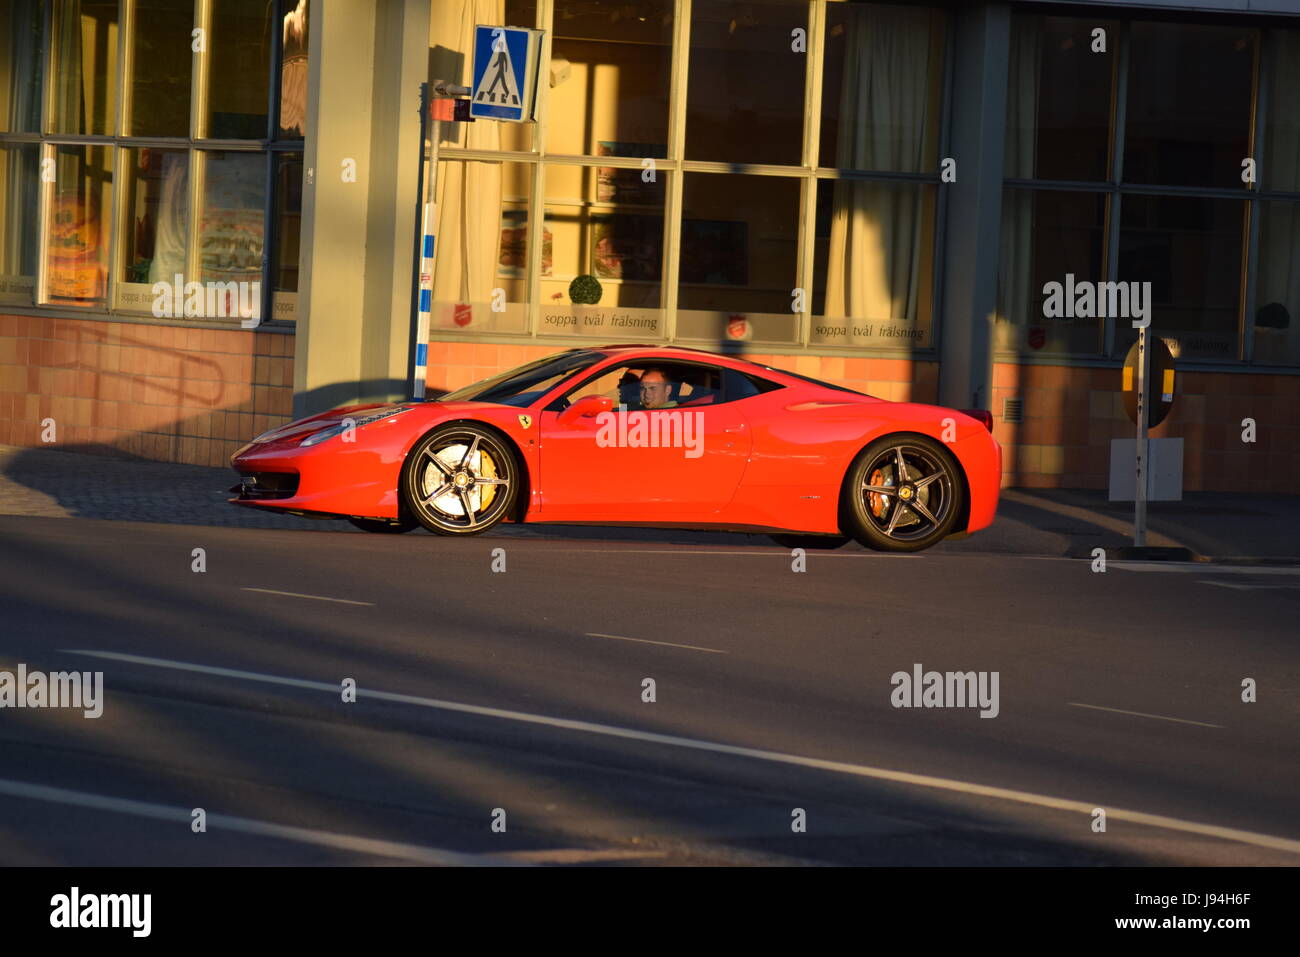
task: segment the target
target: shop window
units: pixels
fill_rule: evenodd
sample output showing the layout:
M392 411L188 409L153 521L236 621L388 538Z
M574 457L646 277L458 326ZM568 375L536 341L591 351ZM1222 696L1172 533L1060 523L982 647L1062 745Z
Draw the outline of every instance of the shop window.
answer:
M304 140L307 130L306 112L307 106L309 22L310 7L307 0L300 0L291 7L286 3L279 27L282 31L281 76L278 103L277 137L284 140Z
M210 17L210 75L219 78L219 82L210 83L207 102L205 135L210 138L263 140L267 135L269 70L273 22L271 5L262 0L213 0ZM299 39L293 27L297 18L287 23L284 31L282 73L289 81L289 88L305 90L305 77L287 76L297 71L298 54L305 60L306 49L296 50ZM281 106L282 118L287 104L288 119L296 128L301 125L300 109L306 104L294 100Z
M1007 100L1005 157L1006 175L1011 178L1075 181L1103 181L1107 179L1113 78L1120 35L1119 23L1105 20L1026 16L1013 20Z
M1283 202L1261 202L1259 254L1255 303L1253 360L1260 364L1300 365L1300 201Z
M438 166L437 189L439 215L430 326L434 331L501 332L522 332L527 326L529 216L533 166L517 162L442 161ZM540 264L542 277L553 271L550 231L544 227Z
M827 4L819 166L845 169L902 172L931 172L937 168L943 68L944 31L942 14L932 9L852 3Z
M1269 57L1269 104L1264 133L1264 154L1258 177L1264 188L1277 191L1300 192L1300 97L1295 96L1300 87L1300 30L1273 30L1270 35L1270 43L1266 49Z
M576 0L556 0L550 81L549 125L546 143L547 152L593 156L666 157L674 0L643 0L607 9Z
M1129 183L1196 186L1241 187L1242 160L1249 156L1253 80L1258 34L1251 28L1139 22L1132 25L1123 177Z
M115 135L118 85L119 12L117 0L83 0L78 3L61 3L54 6L52 115L47 129L54 134L95 135Z
M107 219L112 207L112 148L107 146L58 146L55 151L55 180L49 213L45 259L47 294L51 303L79 306L103 305L106 294L109 252Z
M1243 225L1246 205L1243 201L1179 196L1124 195L1122 203L1118 280L1151 282L1151 328L1168 341L1175 358L1235 360L1238 354ZM1119 326L1115 342L1116 355L1122 356L1133 338L1127 324Z
M795 296L801 182L796 178L728 174L686 173L683 191L677 328L678 338L709 341L746 340L775 343L795 343L799 338Z
M603 338L660 339L664 333L664 317L661 302L664 256L664 205L670 174L660 171L652 178L643 177L641 168L547 165L546 176L547 190L546 229L549 254L541 278L541 328L548 333L585 335Z
M179 149L133 148L122 151L124 226L119 261L117 303L118 309L152 312L155 304L154 284L160 282L184 287L187 277L187 256L189 241L188 193L189 152ZM164 314L175 312L173 296L163 300Z
M432 4L431 21L430 77L468 86L472 84L473 49L476 26L500 24L532 28L537 26L537 0L469 0L453 3L439 1ZM441 121L438 135L441 146L479 150L535 152L539 144L539 132L535 123L518 123L482 120L473 122ZM561 32L574 11L567 8L556 12L557 31ZM549 84L549 77L543 77L542 84ZM573 8L579 11L592 3Z
M797 49L796 29L807 36L809 3L792 0L694 0L692 7L691 46L687 103L686 158L694 160L755 164L799 165L802 159L804 90L808 56Z
M132 23L132 48L128 132L132 136L167 137L187 137L189 133L191 78L193 59L194 10L189 3L177 3L173 0L135 0L135 13ZM217 88L227 80L219 75Z
M1100 354L1106 321L1102 314L1111 310L1109 288L1095 285L1106 279L1103 251L1106 193L1008 189L1004 194L998 285L998 304L993 343L996 352L1029 355ZM1104 308L1099 305L1097 291L1100 287L1106 296ZM1116 312L1122 303L1116 298Z
M275 199L274 218L274 234L276 239L272 254L271 274L273 285L273 319L294 320L297 316L297 297L299 286L299 267L302 203L303 154L295 152L274 153L275 173L273 178Z
M936 188L929 185L889 183L844 179L817 182L818 207L810 343L861 348L926 348L930 346Z
M293 319L296 299L305 122L308 0L57 0L0 0L0 13L15 29L0 39L0 299L36 305L101 307L142 314L159 313L158 282L214 284L227 300L213 313L210 293L198 309L184 292L161 305L163 317L214 319L270 318L262 313L266 286L277 318ZM282 75L277 117L267 116L277 67ZM203 139L243 141L196 150L192 134ZM271 58L278 32L284 54L278 65ZM41 66L48 56L54 65L43 88ZM22 142L23 133L40 133L40 144ZM229 288L238 288L235 312L230 311ZM191 116L191 102L203 104L203 113ZM74 135L91 142L67 142Z
M38 245L37 226L38 220L38 174L39 148L36 144L0 146L0 301L30 304L33 300Z
M0 0L0 24L7 24L6 34L0 36L0 132L39 132L45 41L45 5L43 0Z

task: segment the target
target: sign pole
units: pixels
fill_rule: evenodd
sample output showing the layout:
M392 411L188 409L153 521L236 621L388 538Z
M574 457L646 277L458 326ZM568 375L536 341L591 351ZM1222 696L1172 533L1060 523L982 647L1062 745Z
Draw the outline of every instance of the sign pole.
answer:
M420 124L419 145L420 153L417 177L416 242L413 259L414 270L412 292L412 307L408 361L410 392L412 399L423 399L425 375L427 368L427 336L428 332L427 315L424 311L423 275L425 270L424 251L424 237L427 227L425 219L426 169L425 144L428 133L430 98L429 84L421 82L420 87Z
M1138 333L1137 380L1136 386L1137 416L1135 455L1136 476L1134 526L1134 548L1145 548L1146 540L1148 449L1148 423L1147 382L1150 374L1147 341L1147 326L1141 326Z

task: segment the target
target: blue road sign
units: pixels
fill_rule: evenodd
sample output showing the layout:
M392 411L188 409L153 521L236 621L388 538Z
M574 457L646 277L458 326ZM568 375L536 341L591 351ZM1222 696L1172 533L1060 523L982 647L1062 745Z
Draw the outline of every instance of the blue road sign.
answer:
M533 119L533 102L540 47L541 31L523 28L476 25L470 109L471 117L517 122L524 122Z

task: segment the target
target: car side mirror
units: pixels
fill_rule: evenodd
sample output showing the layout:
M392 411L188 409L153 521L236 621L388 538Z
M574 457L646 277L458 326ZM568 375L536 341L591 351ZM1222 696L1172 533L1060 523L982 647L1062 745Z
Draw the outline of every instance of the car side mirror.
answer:
M590 418L611 410L613 404L611 398L593 395L581 398L559 414L558 422L563 425L572 424L583 418Z

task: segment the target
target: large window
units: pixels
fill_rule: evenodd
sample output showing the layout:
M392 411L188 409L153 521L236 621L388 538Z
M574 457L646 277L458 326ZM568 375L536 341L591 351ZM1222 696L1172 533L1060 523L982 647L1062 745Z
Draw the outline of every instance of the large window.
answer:
M996 347L1001 354L1121 357L1135 337L1133 299L1126 294L1137 290L1154 329L1183 360L1300 364L1300 343L1292 319L1300 305L1300 221L1294 213L1300 201L1300 103L1293 94L1300 79L1300 35L1293 31L1169 21L1128 22L1022 14L1013 18L1007 104L1006 150Z
M433 76L468 84L474 24L500 22L543 29L551 44L549 71L539 83L537 124L441 123L436 193L439 218L431 326L436 334L512 334L683 342L708 346L740 339L759 345L910 352L932 346L941 149L940 131L948 31L943 13L926 7L817 0L660 0L600 4L585 0L479 0L433 7Z
M295 318L308 24L305 0L0 0L0 21L13 28L0 35L0 302L198 319Z

